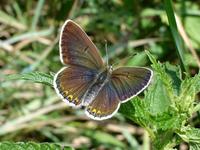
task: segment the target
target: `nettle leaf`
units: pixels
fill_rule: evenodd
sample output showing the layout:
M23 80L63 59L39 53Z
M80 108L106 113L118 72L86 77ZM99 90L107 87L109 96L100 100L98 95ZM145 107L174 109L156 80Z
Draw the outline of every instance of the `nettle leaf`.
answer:
M156 129L165 131L167 130L171 130L171 132L172 132L181 128L181 126L185 123L183 122L187 119L187 115L183 113L181 114L172 107L170 107L168 112L165 112L155 117L155 115L153 121L154 121L153 124L155 125Z
M200 144L194 143L190 143L189 145L189 149L192 150L199 150L200 148Z
M198 94L196 93L200 92L200 73L198 74L193 77L192 78L188 77L182 82L181 86L182 94L189 95Z
M8 80L27 80L37 83L47 84L45 85L53 86L53 76L50 74L48 74L40 72L28 72L30 73L16 74L10 75L5 79Z
M28 143L22 142L16 142L18 143L10 142L1 142L0 145L0 149L3 150L75 150L71 147L67 146L61 146L57 144L43 143L27 142Z
M137 99L133 101L132 102L134 106L135 110L134 118L136 121L136 122L140 123L140 125L144 126L142 127L147 127L149 125L151 118L150 119L150 114L148 110L147 104L146 103L144 98L143 100L138 98L139 99Z
M158 77L159 77L163 84L170 99L173 100L174 98L174 90L172 84L173 83L171 77L166 73L165 68L161 63L156 61L155 57L152 55L147 51L146 50L146 54L147 54L149 58L152 63L152 68L153 66L155 76Z
M189 143L196 143L200 144L200 129L195 128L191 127L193 128L189 127L183 127L181 131L181 132L176 133L186 142Z
M171 150L172 148L170 145L169 147L167 146L170 142L171 144L171 140L173 137L173 133L169 131L164 131L161 130L157 131L157 133L155 139L157 140L154 140L152 144L153 144L154 148L154 149L159 150Z
M133 119L135 112L134 104L131 102L134 100L138 98L138 97L135 98L125 103L122 103L119 109L120 114L121 113L128 118L132 120L133 120Z
M135 97L135 98L130 101L129 101L125 103L121 104L119 111L121 113L128 118L132 120L140 125L144 127L147 127L150 121L149 122L150 118L150 115L148 110L147 107L146 103L144 99L143 100L138 97Z
M181 91L180 95L177 100L177 105L179 106L180 110L180 111L184 112L187 111L190 116L191 116L194 111L195 98L197 93L200 92L200 73L195 76L193 77L188 77L182 82L181 87Z
M182 81L181 78L182 78L181 75L181 70L179 66L174 66L170 64L168 62L164 64L165 70L165 71L171 79L174 92L174 94L178 95L180 94L180 90L181 82Z
M170 65L169 63L163 64L157 63L154 57L150 54L148 54L153 64L153 68L156 70L155 72L153 84L146 95L146 100L148 104L149 101L150 108L150 113L151 111L152 115L156 115L161 113L167 111L168 107L173 104L175 98L174 94L175 95L177 96L180 92L181 80L181 75L180 68L175 66Z
M160 114L167 111L170 105L170 99L167 90L164 85L162 80L161 80L159 76L158 76L153 77L157 79L153 82L152 86L149 87L148 92L145 93L145 100L147 104L149 112L152 114L150 115L157 116L155 115Z

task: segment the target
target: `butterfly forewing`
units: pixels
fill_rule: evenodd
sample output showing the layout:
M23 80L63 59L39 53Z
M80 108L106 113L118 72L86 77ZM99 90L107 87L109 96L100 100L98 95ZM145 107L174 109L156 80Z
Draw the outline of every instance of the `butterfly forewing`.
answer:
M101 69L103 66L103 62L102 58L101 58L98 50L94 44L92 42L87 35L81 28L81 27L74 22L70 20L67 20L63 26L62 29L60 39L60 53L61 59L64 64L81 66L93 69Z
M114 88L119 98L122 102L125 102L131 98L137 95L145 89L148 85L149 84L153 74L151 70L146 68L134 67L122 67L117 69L112 72L111 81Z
M115 90L110 83L111 82L107 82L100 91L97 96L86 108L86 114L91 118L96 120L100 120L107 119L113 116L115 112L117 112L118 109L120 105L120 101Z
M84 95L90 85L93 81L96 75L96 72L87 68L76 66L70 66L60 70L57 74L54 79L54 87L59 95L61 96L63 100L73 106L78 106L81 104L83 95Z

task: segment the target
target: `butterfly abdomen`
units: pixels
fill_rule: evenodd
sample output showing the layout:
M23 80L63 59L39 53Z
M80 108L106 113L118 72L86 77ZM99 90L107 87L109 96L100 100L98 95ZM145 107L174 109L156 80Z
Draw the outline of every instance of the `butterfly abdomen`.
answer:
M97 76L93 83L88 89L83 98L83 105L86 106L92 102L90 101L93 101L95 99L99 92L108 80L109 76L107 71L108 70L104 71L98 75Z

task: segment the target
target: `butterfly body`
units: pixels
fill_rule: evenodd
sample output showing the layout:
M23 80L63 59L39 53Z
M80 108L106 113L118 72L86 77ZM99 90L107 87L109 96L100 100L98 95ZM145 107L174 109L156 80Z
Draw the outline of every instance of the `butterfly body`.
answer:
M62 63L69 67L64 67L55 75L54 80L54 87L57 93L61 97L63 101L74 107L85 106L85 111L87 115L91 118L96 120L100 120L107 119L111 117L116 113L119 108L120 104L125 102L129 100L143 91L149 84L153 75L153 73L150 69L142 67L120 67L114 70L109 66L104 65L103 61L98 50L87 35L80 26L71 20L67 20L64 24L61 31L60 40L59 47L60 45L60 58Z
M83 101L83 105L86 106L90 104L92 100L93 101L95 99L99 92L105 84L106 83L110 80L111 72L110 73L109 69L106 68L106 69L101 72L98 74L97 75L90 87L89 87L82 100Z

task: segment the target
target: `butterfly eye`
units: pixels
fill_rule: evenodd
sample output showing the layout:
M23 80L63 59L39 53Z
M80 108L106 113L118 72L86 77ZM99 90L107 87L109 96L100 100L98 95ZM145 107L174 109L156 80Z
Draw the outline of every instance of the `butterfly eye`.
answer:
M111 65L109 68L110 71L113 71L113 67Z

